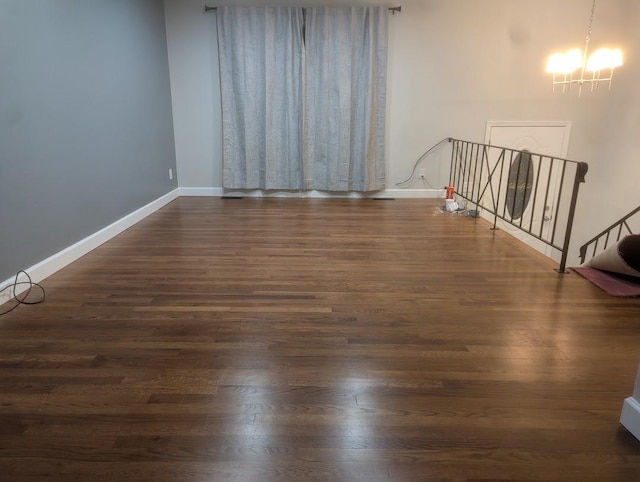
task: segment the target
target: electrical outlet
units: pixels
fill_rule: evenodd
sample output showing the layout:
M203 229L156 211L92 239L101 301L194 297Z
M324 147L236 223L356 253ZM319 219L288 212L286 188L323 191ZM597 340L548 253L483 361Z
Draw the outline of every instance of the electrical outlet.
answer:
M169 179L172 180L173 180L173 170L171 167L169 170Z
M419 169L418 172L420 178L425 178L425 169L423 168L421 169Z

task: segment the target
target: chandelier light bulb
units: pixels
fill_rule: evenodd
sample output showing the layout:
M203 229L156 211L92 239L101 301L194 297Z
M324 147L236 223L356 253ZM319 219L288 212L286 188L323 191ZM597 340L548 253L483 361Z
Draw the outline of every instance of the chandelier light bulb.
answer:
M595 9L596 0L593 1L588 31L583 52L576 48L563 53L555 53L549 57L546 68L547 72L553 74L553 87L560 85L564 93L567 88L571 89L572 85L577 84L579 96L584 84L590 84L593 91L601 82L607 82L610 89L614 69L623 65L622 53L620 49L601 48L589 56L589 46ZM589 77L584 77L586 72L590 73ZM601 76L602 71L606 72Z
M587 62L586 71L591 72L595 72L600 70L611 69L622 65L622 53L620 49L612 49L600 48L590 56Z
M581 68L582 64L582 52L578 49L573 49L563 53L556 53L551 55L548 60L546 70L548 73L561 74L569 74Z

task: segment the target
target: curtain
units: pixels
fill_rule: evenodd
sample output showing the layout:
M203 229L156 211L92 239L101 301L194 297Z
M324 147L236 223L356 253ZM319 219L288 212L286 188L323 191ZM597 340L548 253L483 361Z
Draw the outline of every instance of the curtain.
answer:
M304 127L303 136L305 188L332 191L370 191L385 188L385 160L384 156L387 40L388 15L386 7L360 7L323 7L306 9L304 113Z
M303 12L301 8L276 7L217 7L217 21L222 98L223 150L223 187L241 189L300 189L302 181L301 163L302 109L302 83L303 53L302 42Z
M310 189L332 191L371 191L385 188L385 110L387 25L388 17L386 7L354 7L295 8L281 7L218 7L217 13L223 120L223 187L241 189Z

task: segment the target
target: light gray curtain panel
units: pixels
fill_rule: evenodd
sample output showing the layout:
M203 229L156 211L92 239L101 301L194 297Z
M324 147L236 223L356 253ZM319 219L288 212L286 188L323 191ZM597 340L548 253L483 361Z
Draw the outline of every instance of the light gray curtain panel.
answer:
M285 7L219 7L217 12L223 113L223 184L225 188L250 189L310 189L330 191L371 191L385 187L385 103L388 13L386 7L328 7L303 9Z
M385 185L385 114L388 11L386 7L359 7L306 8L306 62L305 66L304 157L305 188L332 191L369 191L383 189Z
M302 84L303 53L302 44L303 12L302 8L272 7L217 7L217 18L222 98L223 150L223 186L227 188L246 189L300 189L302 180L300 160L302 156L301 138Z

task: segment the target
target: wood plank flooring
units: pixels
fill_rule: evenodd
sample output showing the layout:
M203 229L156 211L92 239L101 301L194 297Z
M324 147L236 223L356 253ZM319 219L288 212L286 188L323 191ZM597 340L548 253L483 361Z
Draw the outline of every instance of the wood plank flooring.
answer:
M555 265L490 228L484 220L435 213L433 200L349 200L180 198L42 283L48 292L45 304L22 306L0 319L0 480L157 481L425 481L635 481L640 480L640 443L618 424L623 400L631 394L640 356L640 299L612 299L575 274L557 275Z

